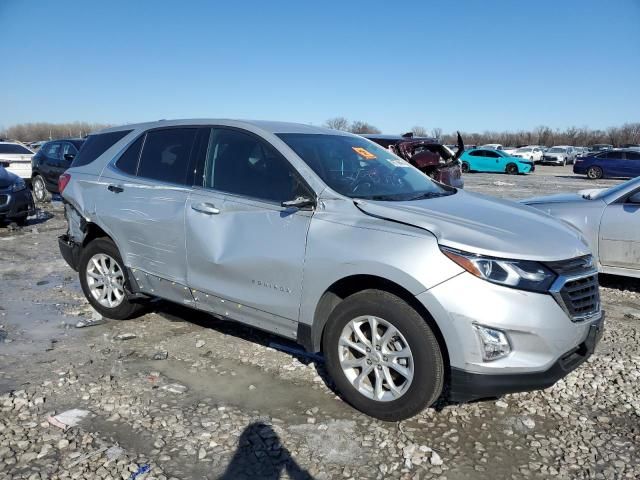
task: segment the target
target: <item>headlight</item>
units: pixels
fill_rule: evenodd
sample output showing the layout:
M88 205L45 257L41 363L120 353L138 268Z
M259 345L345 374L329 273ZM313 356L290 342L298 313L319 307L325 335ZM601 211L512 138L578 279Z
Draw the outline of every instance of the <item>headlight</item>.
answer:
M465 252L441 246L441 251L449 258L468 272L475 276L490 282L514 288L538 292L547 292L556 278L555 274L540 263L532 261L492 258Z
M16 192L23 190L26 188L26 184L24 180L23 179L19 179L18 181L11 185L11 191Z

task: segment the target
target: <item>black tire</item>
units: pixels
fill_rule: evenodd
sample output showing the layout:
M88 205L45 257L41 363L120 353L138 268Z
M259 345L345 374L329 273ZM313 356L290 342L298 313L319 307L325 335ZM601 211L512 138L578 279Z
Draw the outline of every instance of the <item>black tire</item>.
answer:
M603 171L600 167L596 166L592 166L588 168L586 173L588 178L593 180L600 179L603 177Z
M17 217L14 219L15 223L19 225L20 226L25 226L27 223L27 218L29 216L25 214L25 215L18 217Z
M434 403L442 393L444 378L444 363L442 354L436 337L425 319L404 300L388 292L370 289L353 294L342 301L333 311L326 325L323 337L323 350L328 371L344 399L357 409L370 416L387 421L397 421L411 417ZM364 315L376 316L391 324L404 336L413 356L414 376L406 391L397 399L386 401L374 400L359 392L347 377L340 364L339 353L339 340L344 328L351 320Z
M519 173L518 166L514 163L509 163L506 167L506 173L512 175L516 175Z
M138 315L144 307L142 304L131 302L128 297L129 286L125 274L124 293L124 297L119 305L113 308L110 308L99 303L92 295L87 279L87 267L90 260L95 254L105 254L114 259L124 274L124 264L117 248L113 241L105 236L92 241L82 250L79 266L79 273L81 286L86 298L95 310L105 317L117 320L123 320L132 318Z
M41 175L38 174L33 177L32 181L32 185L33 195L36 202L40 203L51 202L51 193L47 190L45 182Z
M461 167L461 169L462 173L466 173L470 172L470 166L468 162L462 162Z

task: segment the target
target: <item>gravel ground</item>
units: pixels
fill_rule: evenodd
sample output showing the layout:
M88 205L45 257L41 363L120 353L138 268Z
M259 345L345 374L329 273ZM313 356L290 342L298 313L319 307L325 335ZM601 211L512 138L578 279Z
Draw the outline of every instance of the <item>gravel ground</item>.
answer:
M640 478L640 282L602 276L602 297L608 320L605 335L594 356L586 364L546 391L511 395L496 400L428 409L414 418L400 423L384 423L359 414L335 396L319 359L282 351L296 345L251 329L163 302L153 303L148 314L128 322L104 321L85 302L76 275L59 256L56 237L66 229L60 202L45 205L28 226L18 230L0 226L0 479L84 478L88 479L249 478L329 479L392 478L501 479L538 478ZM467 189L513 199L611 185L617 181L589 182L570 173L570 167L540 167L533 176L472 174L465 177ZM81 410L78 423L63 430L48 418L72 409Z

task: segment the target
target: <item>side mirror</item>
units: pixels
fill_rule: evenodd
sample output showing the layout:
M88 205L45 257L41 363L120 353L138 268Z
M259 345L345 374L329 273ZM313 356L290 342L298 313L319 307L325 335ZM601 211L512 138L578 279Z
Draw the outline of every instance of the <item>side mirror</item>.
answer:
M315 206L315 201L311 198L304 196L299 196L293 200L287 201L282 201L281 206L286 208L307 209Z
M68 161L71 161L75 158L75 154L67 153L68 154L64 154L64 159Z
M628 196L627 203L636 204L640 204L640 191L639 191L629 197Z

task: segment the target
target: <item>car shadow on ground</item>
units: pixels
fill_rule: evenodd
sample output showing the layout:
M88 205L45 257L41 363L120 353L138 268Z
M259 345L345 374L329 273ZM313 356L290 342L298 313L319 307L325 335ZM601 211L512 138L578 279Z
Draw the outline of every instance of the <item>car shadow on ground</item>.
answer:
M260 422L250 424L246 427L239 438L238 447L224 473L217 478L221 480L259 479L273 480L280 479L285 471L288 478L294 480L313 480L312 476L296 462L271 426Z
M636 292L640 292L640 278L636 278L607 274L599 274L599 281L601 287L609 288L626 291Z
M6 229L12 231L34 226L44 223L54 217L52 213L39 207L36 207L36 213L28 218L25 224L19 225L12 221L8 220L0 220L0 229Z

